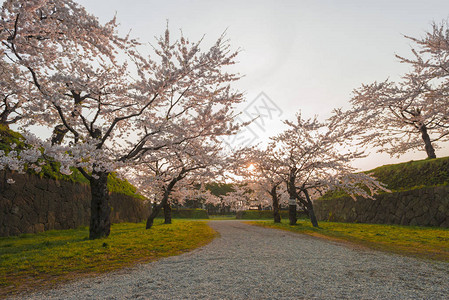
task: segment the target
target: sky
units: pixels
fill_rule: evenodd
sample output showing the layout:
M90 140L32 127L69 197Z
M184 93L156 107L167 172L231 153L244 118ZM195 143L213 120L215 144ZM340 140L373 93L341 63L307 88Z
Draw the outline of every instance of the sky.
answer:
M168 20L170 30L176 35L181 28L184 35L194 42L204 36L204 49L209 46L225 31L233 49L242 49L237 58L238 63L231 70L244 76L234 87L245 93L245 102L238 109L242 112L241 119L246 120L259 113L261 117L238 137L225 141L232 147L240 143L254 144L267 142L269 138L285 129L282 120L291 119L300 111L303 117L318 116L322 118L329 116L333 108L347 108L353 90L365 84L388 79L396 80L408 70L407 66L399 63L395 55L410 56L411 43L403 35L419 37L429 30L432 21L439 22L449 17L449 0L408 1L382 0L369 1L357 0L347 1L343 0L277 1L266 0L252 1L179 0L175 1L133 0L77 0L80 4L104 23L116 15L120 26L120 32L126 34L131 30L131 37L138 37L141 42L155 43L154 37L163 34ZM362 170L371 169L380 165L427 158L423 150L392 159L386 154L378 154L371 149L367 158L354 162L354 166ZM437 156L449 156L449 142L437 150Z

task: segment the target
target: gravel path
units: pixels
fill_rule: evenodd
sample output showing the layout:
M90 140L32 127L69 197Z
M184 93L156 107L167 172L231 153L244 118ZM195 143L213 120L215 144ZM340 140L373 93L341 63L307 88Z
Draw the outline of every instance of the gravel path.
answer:
M247 225L237 221L210 221L210 225L222 235L206 246L189 253L88 280L83 280L64 286L59 289L31 295L29 299L304 299L449 299L449 264L424 261L369 250L355 249L341 244L283 231Z

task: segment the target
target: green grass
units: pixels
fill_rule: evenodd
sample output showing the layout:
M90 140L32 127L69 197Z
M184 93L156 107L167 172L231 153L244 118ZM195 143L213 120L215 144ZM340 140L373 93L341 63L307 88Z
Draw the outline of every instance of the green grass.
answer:
M156 220L155 224L152 229L146 231L144 223L129 223L113 224L110 235L108 239L88 240L88 228L69 230L49 231L37 234L26 234L16 237L0 238L0 298L8 295L39 288L47 288L72 279L112 271L138 263L153 261L163 257L177 255L209 243L216 235L215 231L208 226L206 222L196 221L173 220L173 224L168 225L162 224L162 220Z
M120 194L126 195L143 200L147 199L143 196L137 193L137 188L131 184L126 180L124 180L118 179L114 172L108 175L108 183L107 181L109 193L110 192L112 192Z
M280 224L276 224L271 221L256 221L247 223L265 227L281 229L310 235L323 238L348 242L377 250L423 258L449 262L449 229L436 227L423 227L373 224L340 223L334 222L319 222L320 228L313 228L309 220L298 220L297 225L290 226L287 219Z
M426 187L429 187L441 185L449 185L449 157L442 157L442 158L419 160L421 161L411 161L404 163L390 165L386 165L379 167L367 172L368 173L372 173L380 181L386 184L388 188L394 191L400 191Z

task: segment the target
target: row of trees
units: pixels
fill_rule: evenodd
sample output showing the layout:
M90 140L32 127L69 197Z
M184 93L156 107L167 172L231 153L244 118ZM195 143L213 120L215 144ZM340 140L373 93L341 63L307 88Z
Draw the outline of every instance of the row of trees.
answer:
M352 151L350 143L354 137L354 132L333 119L321 123L317 118L305 119L299 113L294 122L284 121L288 128L283 132L271 138L271 141L266 148L262 150L252 148L243 150L239 155L249 168L244 167L239 170L239 174L244 176L245 180L256 183L256 189L264 190L267 194L271 196L275 222L280 222L279 207L279 200L285 192L289 198L289 217L291 226L296 223L296 216L297 204L299 204L310 217L313 226L318 226L318 222L315 216L313 205L313 200L330 190L341 189L353 197L360 195L364 197L371 197L379 190L386 190L378 181L364 173L355 173L355 169L350 163L355 159L365 157L363 151Z

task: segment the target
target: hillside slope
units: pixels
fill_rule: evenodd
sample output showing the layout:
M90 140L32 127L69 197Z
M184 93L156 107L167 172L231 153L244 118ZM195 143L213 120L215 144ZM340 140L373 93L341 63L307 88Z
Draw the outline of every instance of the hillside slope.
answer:
M449 157L441 157L443 158L427 159L416 161L411 161L403 163L386 165L364 172L369 174L387 186L386 187L393 192L405 191L424 188L426 187L443 186L449 185ZM318 199L324 200L348 196L343 190L335 190L328 192Z
M441 158L421 160L389 165L385 165L366 172L367 173L371 174L380 181L387 185L388 188L393 191L401 191L425 187L429 187L443 185L449 185L449 157L443 157Z

